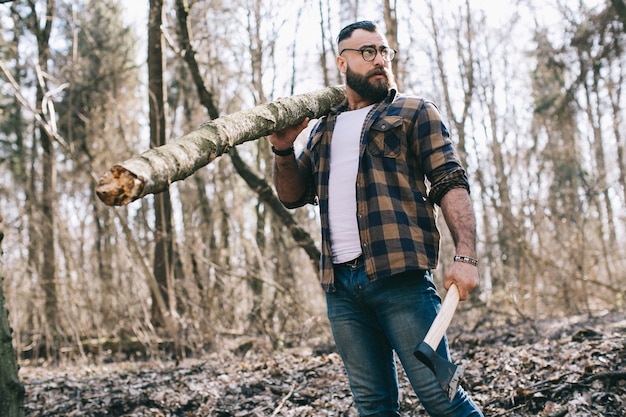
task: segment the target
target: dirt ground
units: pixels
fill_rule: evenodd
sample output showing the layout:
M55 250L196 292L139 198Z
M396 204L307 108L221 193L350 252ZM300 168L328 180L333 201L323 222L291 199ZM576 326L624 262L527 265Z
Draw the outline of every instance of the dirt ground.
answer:
M251 348L246 353L224 352L178 363L160 361L111 363L91 366L21 367L20 377L26 388L25 412L27 416L212 416L225 417L254 416L357 416L340 359L329 345L303 347L274 352ZM462 384L487 416L608 417L626 416L626 313L608 313L594 318L572 318L533 323L482 326L464 334L451 328L449 334L454 362L464 368ZM405 377L400 373L402 391L401 412L404 417L427 415L414 395Z

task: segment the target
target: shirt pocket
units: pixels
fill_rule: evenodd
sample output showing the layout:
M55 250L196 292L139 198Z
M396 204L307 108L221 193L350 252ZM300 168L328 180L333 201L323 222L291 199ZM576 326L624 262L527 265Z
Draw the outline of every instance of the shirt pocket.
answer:
M401 153L404 134L402 128L404 119L400 116L386 116L376 120L371 127L368 133L368 139L367 148L369 153L373 156L380 157L397 158Z

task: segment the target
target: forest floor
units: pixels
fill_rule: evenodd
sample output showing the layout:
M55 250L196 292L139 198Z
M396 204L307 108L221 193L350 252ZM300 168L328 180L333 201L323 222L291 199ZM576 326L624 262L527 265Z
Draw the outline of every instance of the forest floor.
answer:
M340 359L329 344L312 348L287 349L273 353L254 347L244 352L224 352L178 363L161 361L112 363L89 366L21 367L20 377L26 388L25 412L27 416L208 416L225 417L254 416L357 416ZM626 416L626 313L608 313L597 318L582 317L517 324L487 325L463 333L453 328L449 331L453 361L464 368L462 384L480 406L486 416L540 416L551 417L596 416L609 417ZM415 397L404 375L400 373L402 416L427 416Z

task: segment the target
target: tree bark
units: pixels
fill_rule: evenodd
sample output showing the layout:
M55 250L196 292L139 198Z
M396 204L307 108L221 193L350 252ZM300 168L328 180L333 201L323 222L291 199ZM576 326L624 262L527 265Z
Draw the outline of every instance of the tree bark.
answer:
M191 32L188 19L189 13L189 7L186 0L176 0L176 15L178 23L178 29L180 32L180 47L185 52L181 54L187 65L199 96L200 103L206 108L211 119L217 119L219 116L219 112L215 103L214 94L205 88L204 79L196 60L196 51L193 47L191 40Z
M183 180L218 157L226 153L233 147L268 135L275 131L299 123L307 117L318 118L328 113L332 107L341 103L345 97L344 87L336 86L322 89L315 92L285 98L203 123L200 128L168 144L148 150L137 157L132 158L114 166L100 178L96 191L99 198L107 205L124 205L150 194L154 194L167 190L172 182Z
M41 221L40 233L42 256L41 283L45 298L44 307L44 312L46 320L46 327L52 339L45 340L48 348L53 348L55 338L60 331L58 296L58 275L56 243L57 224L56 203L58 199L56 187L57 173L55 148L52 137L46 128L40 126L39 131L42 153ZM41 81L37 83L36 96L38 107L42 120L47 120L46 112L51 109L43 107L52 103L44 99L48 89L46 78L48 74L48 62L51 56L50 45L50 40L55 14L56 4L55 0L46 0L45 23L42 28L40 25L35 3L30 1L31 15L31 27L37 38L39 76Z
M150 148L157 148L166 144L166 95L164 77L165 59L163 49L163 37L161 29L164 6L163 0L150 0L148 39L149 112L150 128ZM172 210L169 192L165 190L162 194L156 195L154 200L155 220L155 241L153 271L162 297L168 310L172 308L170 289L172 280L173 266ZM151 317L154 326L161 327L165 324L163 314L156 300L156 294L152 294L153 299Z
M396 50L399 50L398 37L398 23L397 16L396 1L386 0L384 2L384 16L386 31L386 37L390 47ZM398 66L399 60L397 59L391 62L393 73L395 74L398 91L402 91L401 75Z
M5 417L20 417L24 415L23 405L24 393L24 386L19 382L18 375L18 367L16 359L16 355L12 343L12 330L8 318L3 290L2 264L0 262L0 410ZM2 218L0 215L0 246L4 237L2 223ZM2 254L1 247L0 248L0 255Z

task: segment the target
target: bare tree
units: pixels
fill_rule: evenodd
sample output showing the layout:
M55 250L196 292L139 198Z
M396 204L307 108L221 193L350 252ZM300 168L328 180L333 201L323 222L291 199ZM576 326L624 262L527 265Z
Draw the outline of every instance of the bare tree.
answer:
M25 391L23 386L18 379L18 367L16 359L16 354L13 348L12 341L12 330L8 318L3 288L4 280L3 276L2 261L0 260L0 409L5 417L20 417L24 415L23 404ZM2 215L0 215L0 259L2 254L2 243L4 236Z
M585 112L590 128L589 138L593 170L584 172L583 182L588 199L595 211L594 217L599 220L598 226L593 228L597 233L597 240L601 245L608 281L615 285L615 268L609 260L616 256L617 240L617 232L620 228L618 219L615 213L619 212L624 200L620 202L611 196L619 193L619 186L613 186L610 171L614 160L620 172L618 178L624 175L620 165L624 162L620 154L621 136L614 127L620 120L619 116L609 124L604 116L605 108L612 107L611 97L614 93L613 80L606 73L619 77L624 77L620 67L614 64L620 62L619 56L622 46L619 39L623 37L622 25L609 10L596 15L590 14L585 23L578 26L571 44L580 66L580 88L584 92L578 101ZM618 150L617 155L607 150L614 148ZM609 100L604 99L608 94ZM610 137L609 131L614 137Z
M235 147L228 151L234 166L239 174L258 197L256 208L256 244L249 248L250 256L254 261L247 268L251 271L259 270L259 273L249 273L248 281L253 297L249 318L249 326L257 332L272 336L273 332L268 329L268 324L272 322L277 309L266 309L263 304L268 295L267 290L268 274L263 272L268 259L278 258L278 253L270 253L277 245L284 246L282 242L283 236L280 231L283 225L287 226L296 242L304 248L316 270L319 257L319 252L310 236L303 228L299 227L293 217L280 202L269 183L245 162ZM265 50L273 51L274 47L264 47L261 43L262 35L258 31L262 25L259 7L253 7L248 18L250 41L251 68L254 75L252 84L259 101L265 101L265 94L260 81L263 73ZM177 0L177 17L179 28L181 49L194 79L200 101L205 102L203 98L214 97L213 93L209 92L203 81L197 77L200 72L198 63L195 58L196 54L191 46L192 42L188 20L189 10L185 0ZM260 141L255 144L258 151L257 170L271 166L265 141ZM270 292L279 287L286 291L291 291L292 286L271 281ZM269 220L273 224L279 224L275 232L266 237L266 225ZM211 102L204 103L209 114L217 117L216 105ZM265 242L270 238L274 240L274 245L268 247ZM289 265L289 259L279 259L277 266L285 262ZM287 275L277 273L277 277ZM279 221L271 221L272 217ZM265 176L269 175L266 171Z
M384 0L384 17L386 33L386 37L390 47L396 50L399 50L398 37L398 24L396 2L395 0ZM400 77L401 73L399 66L399 60L394 60L392 63L392 68L395 75L396 73L396 82L399 90L402 91L402 81Z
M523 222L515 215L516 203L514 196L524 192L522 188L515 191L516 185L515 178L511 175L516 168L510 164L514 159L514 153L523 151L517 144L518 132L526 127L515 125L516 101L517 96L510 81L516 73L513 61L518 58L501 46L513 43L511 30L516 27L516 16L512 17L501 33L495 32L484 33L478 29L487 25L487 18L474 11L475 15L471 20L467 19L468 25L471 22L476 54L474 58L475 74L475 90L476 104L472 112L472 122L481 128L487 145L479 157L479 146L475 142L466 144L468 149L474 148L477 155L473 172L478 186L473 193L482 204L484 241L489 243L484 257L490 261L485 270L485 290L490 296L492 288L499 295L510 285L511 277L518 277L523 269L522 261L524 257ZM508 301L498 296L499 305Z
M164 0L150 0L150 6L148 30L148 65L149 87L150 141L151 147L156 148L166 144L166 94L164 82L165 58L163 48L164 43L161 28L163 19L164 7ZM164 190L164 192L155 196L154 200L155 220L155 236L154 273L167 309L168 310L172 307L171 288L173 281L173 247L172 224L172 208L169 190ZM153 294L152 322L158 326L163 326L165 320Z
M41 229L37 235L31 238L41 241L42 262L40 273L40 279L45 299L44 315L46 321L47 345L48 349L53 349L56 337L63 332L60 327L57 288L58 281L56 227L57 222L56 205L58 198L56 194L57 177L56 156L54 145L49 133L45 128L41 127L38 132L42 151L42 170L41 175L42 181L40 198L41 210ZM50 98L45 95L48 91L47 83L48 71L48 63L50 59L50 40L52 25L55 20L56 0L47 0L43 19L38 14L35 0L29 0L30 14L27 21L29 28L37 39L38 63L38 78L36 98L39 107L40 117L45 119L48 112L47 103ZM33 170L31 178L36 178L36 174Z

